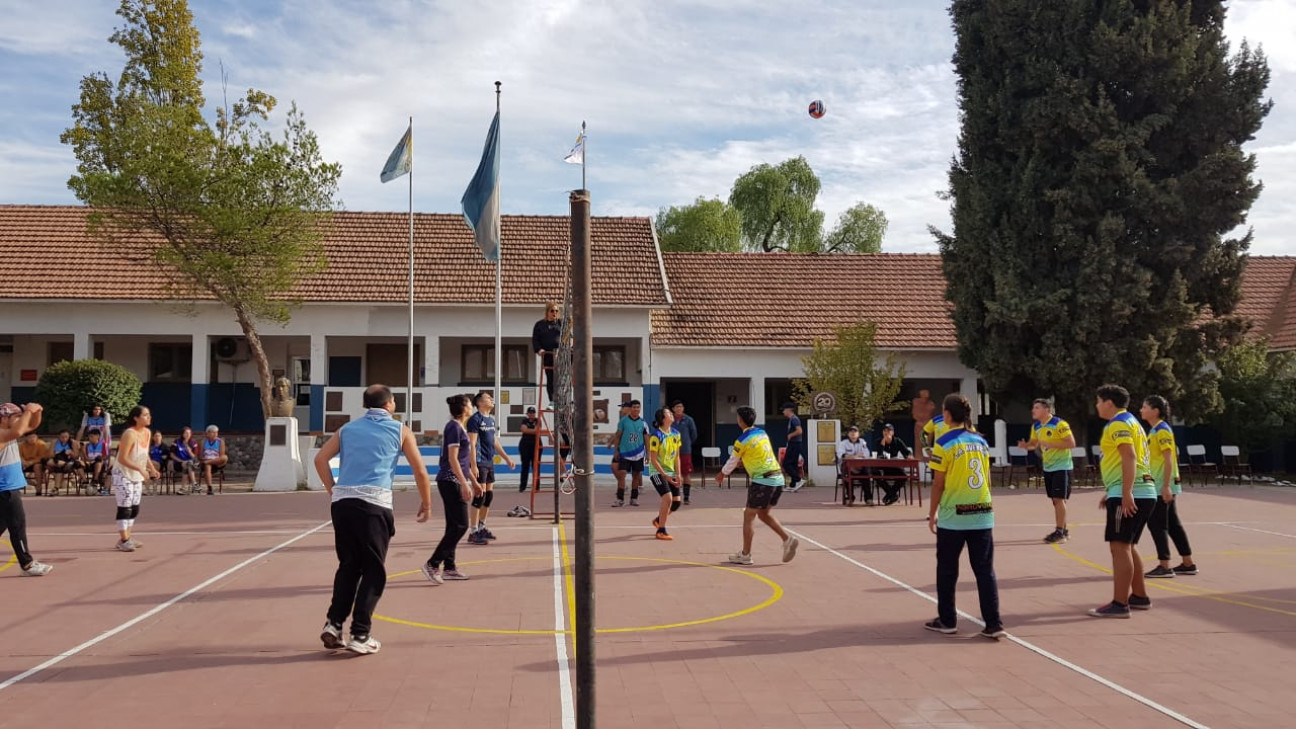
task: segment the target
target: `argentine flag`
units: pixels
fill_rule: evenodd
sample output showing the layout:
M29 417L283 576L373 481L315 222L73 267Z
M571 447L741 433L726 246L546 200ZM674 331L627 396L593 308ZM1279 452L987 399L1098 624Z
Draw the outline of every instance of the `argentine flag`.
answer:
M391 153L382 170L380 176L381 182L385 183L409 173L412 168L412 123Z
M465 220L474 231L475 242L488 262L499 261L501 239L499 203L499 112L497 111L490 126L481 161L461 200Z

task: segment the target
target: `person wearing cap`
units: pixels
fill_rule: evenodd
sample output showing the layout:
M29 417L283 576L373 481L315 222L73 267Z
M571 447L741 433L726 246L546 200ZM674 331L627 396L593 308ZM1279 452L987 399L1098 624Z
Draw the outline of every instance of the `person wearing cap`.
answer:
M847 437L839 442L836 449L837 455L843 475L857 476L868 475L869 469L863 466L851 464L850 461L856 461L870 458L871 454L867 443L860 438L860 429L855 425L850 425L847 431ZM862 495L866 504L872 506L872 485L866 477L863 481ZM847 505L854 502L854 481L846 480L847 487L845 497Z
M41 422L43 407L37 403L29 402L23 408L11 402L0 405L0 535L7 534L22 574L26 576L44 576L52 570L52 566L37 561L28 551L25 513L22 502L22 492L27 484L23 471L18 442L23 433L35 430Z
M893 424L888 423L883 426L882 435L878 445L878 454L882 457L890 459L907 459L911 457L913 451L895 432ZM882 502L885 507L896 503L905 482L901 479L907 475L903 469L891 467L885 467L878 470L883 474L896 477L896 478L881 481L885 494Z
M789 401L782 404L782 411L787 420L787 437L785 450L781 466L788 478L789 485L786 490L790 492L799 491L805 484L801 474L800 464L804 454L804 431L801 420L797 417L795 403Z
M630 475L631 483L630 506L639 507L638 498L642 485L645 454L645 441L648 431L648 427L641 417L641 404L639 400L631 400L626 403L628 414L622 416L612 440L614 462L618 464L616 500L612 506L619 507L624 505L626 475Z
M521 477L519 487L520 492L526 492L530 483L531 472L535 457L538 421L536 417L537 412L535 406L528 406L525 416L521 423L521 436L518 443Z

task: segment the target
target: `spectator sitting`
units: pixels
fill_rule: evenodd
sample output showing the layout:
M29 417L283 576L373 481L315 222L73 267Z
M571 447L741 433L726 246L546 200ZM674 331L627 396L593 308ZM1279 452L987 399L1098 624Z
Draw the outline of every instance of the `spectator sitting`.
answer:
M152 462L159 477L169 458L169 448L163 444L163 436L160 430L152 433L149 451L149 458ZM155 478L154 481L160 480Z
M76 435L76 440L83 443L89 430L98 430L104 443L111 449L111 416L101 405L94 405L88 413L84 414L80 427Z
M76 441L72 439L69 429L62 429L58 434L51 448L51 454L45 463L46 471L54 476L54 482L46 493L52 497L63 488L63 484L67 477L79 465L78 445Z
M195 472L197 464L198 447L190 427L186 425L182 430L180 437L175 440L170 449L169 460L173 472L181 475L181 481L183 485L189 488L189 493L199 493L195 485Z
M26 434L19 444L20 457L24 474L31 474L37 497L42 495L44 484L44 465L49 456L49 449L46 443L40 439L34 430Z
M867 475L869 471L868 467L852 465L849 461L868 459L871 455L867 443L860 439L860 429L852 424L847 430L847 438L839 442L837 446L837 454L840 462L843 475ZM866 479L863 483L863 496L866 504L872 505L872 487ZM854 502L854 489L853 482L847 481L848 504Z
M213 473L220 473L228 461L225 443L219 436L219 428L213 424L206 427L205 436L198 451L199 461L202 467L204 481L208 495L213 495Z
M103 495L108 493L104 479L108 472L109 450L107 441L101 440L101 432L96 428L91 428L88 434L88 440L83 448L83 454L82 467L91 479L89 488L93 489L97 488L99 494Z
M893 424L887 423L883 427L881 440L878 447L879 455L888 459L910 458L912 453L911 448L896 434ZM883 505L891 505L898 501L905 482L905 471L899 468L887 467L880 469L883 474L901 477L882 481L886 494L883 500Z

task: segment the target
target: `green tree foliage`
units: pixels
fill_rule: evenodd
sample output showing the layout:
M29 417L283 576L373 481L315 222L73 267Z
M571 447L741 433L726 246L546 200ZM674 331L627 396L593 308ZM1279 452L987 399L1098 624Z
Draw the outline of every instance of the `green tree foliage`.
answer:
M1106 381L1120 382L1134 392L1159 392L1173 400L1187 419L1197 418L1221 407L1215 374L1206 364L1240 337L1244 323L1233 315L1249 236L1224 238L1243 222L1261 187L1252 178L1256 160L1241 149L1255 135L1271 105L1262 98L1270 76L1263 56L1244 45L1231 56L1223 34L1224 4L1202 0L1113 1L957 0L950 6L958 43L954 57L963 120L958 154L949 173L954 231L938 236L963 362L979 372L991 393L1011 400L1054 394L1063 413L1090 409L1094 387Z
M1249 341L1229 349L1218 360L1219 390L1223 403L1222 409L1207 421L1220 432L1226 443L1237 445L1247 452L1262 451L1283 440L1296 437L1296 353L1270 353L1265 341Z
M815 252L821 249L824 214L813 207L821 186L819 180L804 157L795 157L774 166L767 164L757 165L735 180L728 203L740 212L743 245L749 250L763 252L779 251L796 252Z
M45 369L35 387L34 400L44 406L43 430L49 432L65 427L74 431L81 421L82 415L96 405L103 406L117 424L124 422L130 410L140 403L142 384L138 377L122 366L105 361L91 359L59 362Z
M881 251L881 247L888 225L888 221L884 212L874 206L861 202L849 208L841 214L835 227L826 237L822 248L823 252L877 253Z
M836 416L847 426L854 423L866 432L887 413L903 408L905 404L894 400L900 391L906 368L894 352L888 353L882 363L878 364L875 343L876 326L868 321L857 325L835 328L833 339L816 339L812 353L802 358L804 378L793 381L793 398L800 406L811 407L811 394L821 391L831 391L837 398Z
M737 209L717 198L709 199L699 197L693 204L660 209L655 222L661 250L672 252L689 251L696 252L737 252L742 250L741 237L741 217Z
M185 0L122 0L118 14L125 22L109 39L124 51L127 61L116 83L102 72L83 77L71 127L61 137L74 151L79 167L68 183L78 198L91 207L90 232L125 258L169 264L183 274L172 292L177 298L210 296L230 308L244 333L258 370L263 413L269 415L271 399L270 369L257 329L257 322L286 323L296 302L288 296L296 283L325 267L321 244L335 200L340 166L322 161L317 140L294 105L287 114L284 132L279 139L261 127L277 104L274 97L255 89L216 111L214 126L204 119L199 34Z

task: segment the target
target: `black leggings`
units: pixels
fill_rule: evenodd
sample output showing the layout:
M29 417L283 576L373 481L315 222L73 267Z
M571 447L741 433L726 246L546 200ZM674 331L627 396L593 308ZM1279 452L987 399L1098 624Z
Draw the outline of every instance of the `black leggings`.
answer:
M27 549L26 523L25 514L22 502L21 489L0 491L0 535L8 532L10 542L20 567L25 569L35 560Z
M1168 504L1158 496L1154 509L1149 517L1148 527L1156 547L1158 560L1168 562L1171 558L1169 541L1173 540L1176 551L1183 557L1191 557L1192 553L1188 538L1177 513L1177 496Z
M448 570L456 570L455 556L457 545L468 530L468 512L467 505L463 500L459 483L437 480L437 487L444 505L445 517L445 533L428 561L434 567L444 566Z

